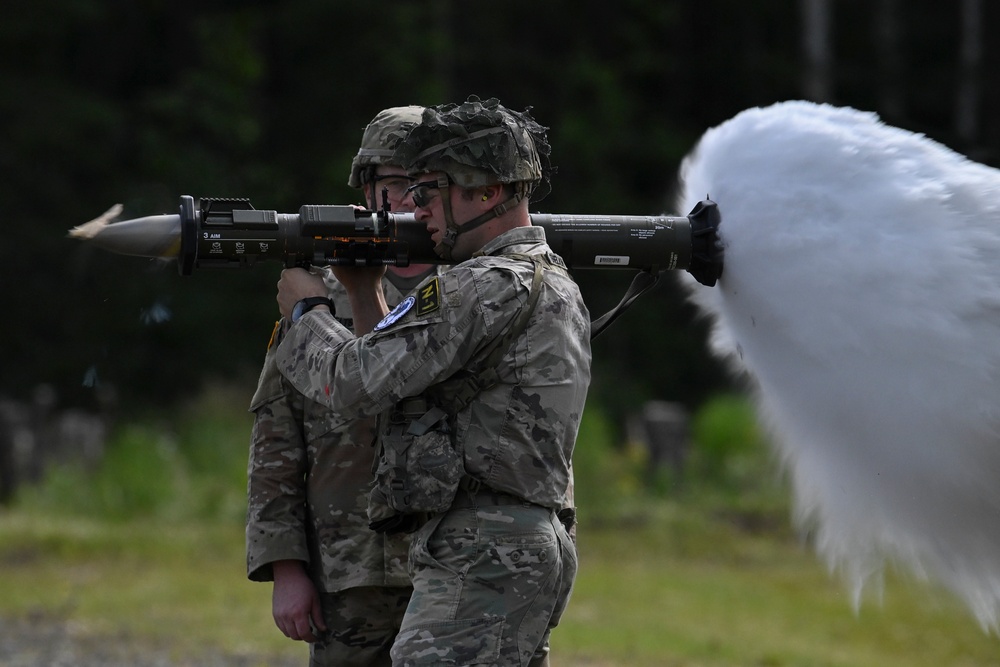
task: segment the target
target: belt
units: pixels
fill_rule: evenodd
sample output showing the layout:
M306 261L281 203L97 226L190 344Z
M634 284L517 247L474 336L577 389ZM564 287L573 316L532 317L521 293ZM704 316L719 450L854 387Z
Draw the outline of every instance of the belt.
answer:
M529 507L541 507L516 496L508 493L495 490L470 477L466 477L460 482L460 487L451 505L451 509L458 509L482 506L513 505L521 505Z

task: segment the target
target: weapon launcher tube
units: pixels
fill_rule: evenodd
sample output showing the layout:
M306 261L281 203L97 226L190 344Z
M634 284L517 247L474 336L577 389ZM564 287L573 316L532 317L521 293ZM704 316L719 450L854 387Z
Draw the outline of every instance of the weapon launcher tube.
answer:
M434 246L424 224L417 222L412 214L378 213L349 206L304 205L298 214L281 214L271 210L255 210L244 200L204 200L197 209L192 198L184 196L180 208L179 272L187 276L195 268L241 268L266 260L279 260L288 266L321 265L357 265L431 263L444 262L433 251ZM692 258L692 222L689 217L531 214L532 223L545 229L547 243L573 268L620 268L655 272L689 268Z

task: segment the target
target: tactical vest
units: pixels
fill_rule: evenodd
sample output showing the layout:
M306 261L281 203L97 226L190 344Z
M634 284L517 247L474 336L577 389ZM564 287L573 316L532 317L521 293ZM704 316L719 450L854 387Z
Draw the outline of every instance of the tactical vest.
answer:
M397 533L414 531L426 516L449 509L460 485L471 480L465 475L463 450L454 440L451 419L467 406L478 394L499 383L498 365L513 343L525 330L539 298L544 268L568 273L561 258L551 253L535 255L515 254L506 256L533 262L534 270L527 303L502 336L495 338L481 353L482 360L472 368L459 371L450 378L428 388L422 395L403 399L390 411L380 416L379 451L373 466L374 486L369 498L370 527L377 532Z

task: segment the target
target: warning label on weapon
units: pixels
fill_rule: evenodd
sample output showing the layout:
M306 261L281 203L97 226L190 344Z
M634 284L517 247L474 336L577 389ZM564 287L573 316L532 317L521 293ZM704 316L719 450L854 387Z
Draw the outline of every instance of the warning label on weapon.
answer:
M628 256L620 256L598 255L594 259L595 265L602 266L625 266L629 265L630 257Z

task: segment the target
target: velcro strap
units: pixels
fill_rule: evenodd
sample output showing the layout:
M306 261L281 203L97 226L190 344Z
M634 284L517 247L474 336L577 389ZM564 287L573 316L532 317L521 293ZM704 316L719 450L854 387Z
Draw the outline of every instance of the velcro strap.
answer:
M435 425L442 420L447 417L447 413L439 407L431 407L425 414L411 422L407 431L409 435L420 436L426 433Z

